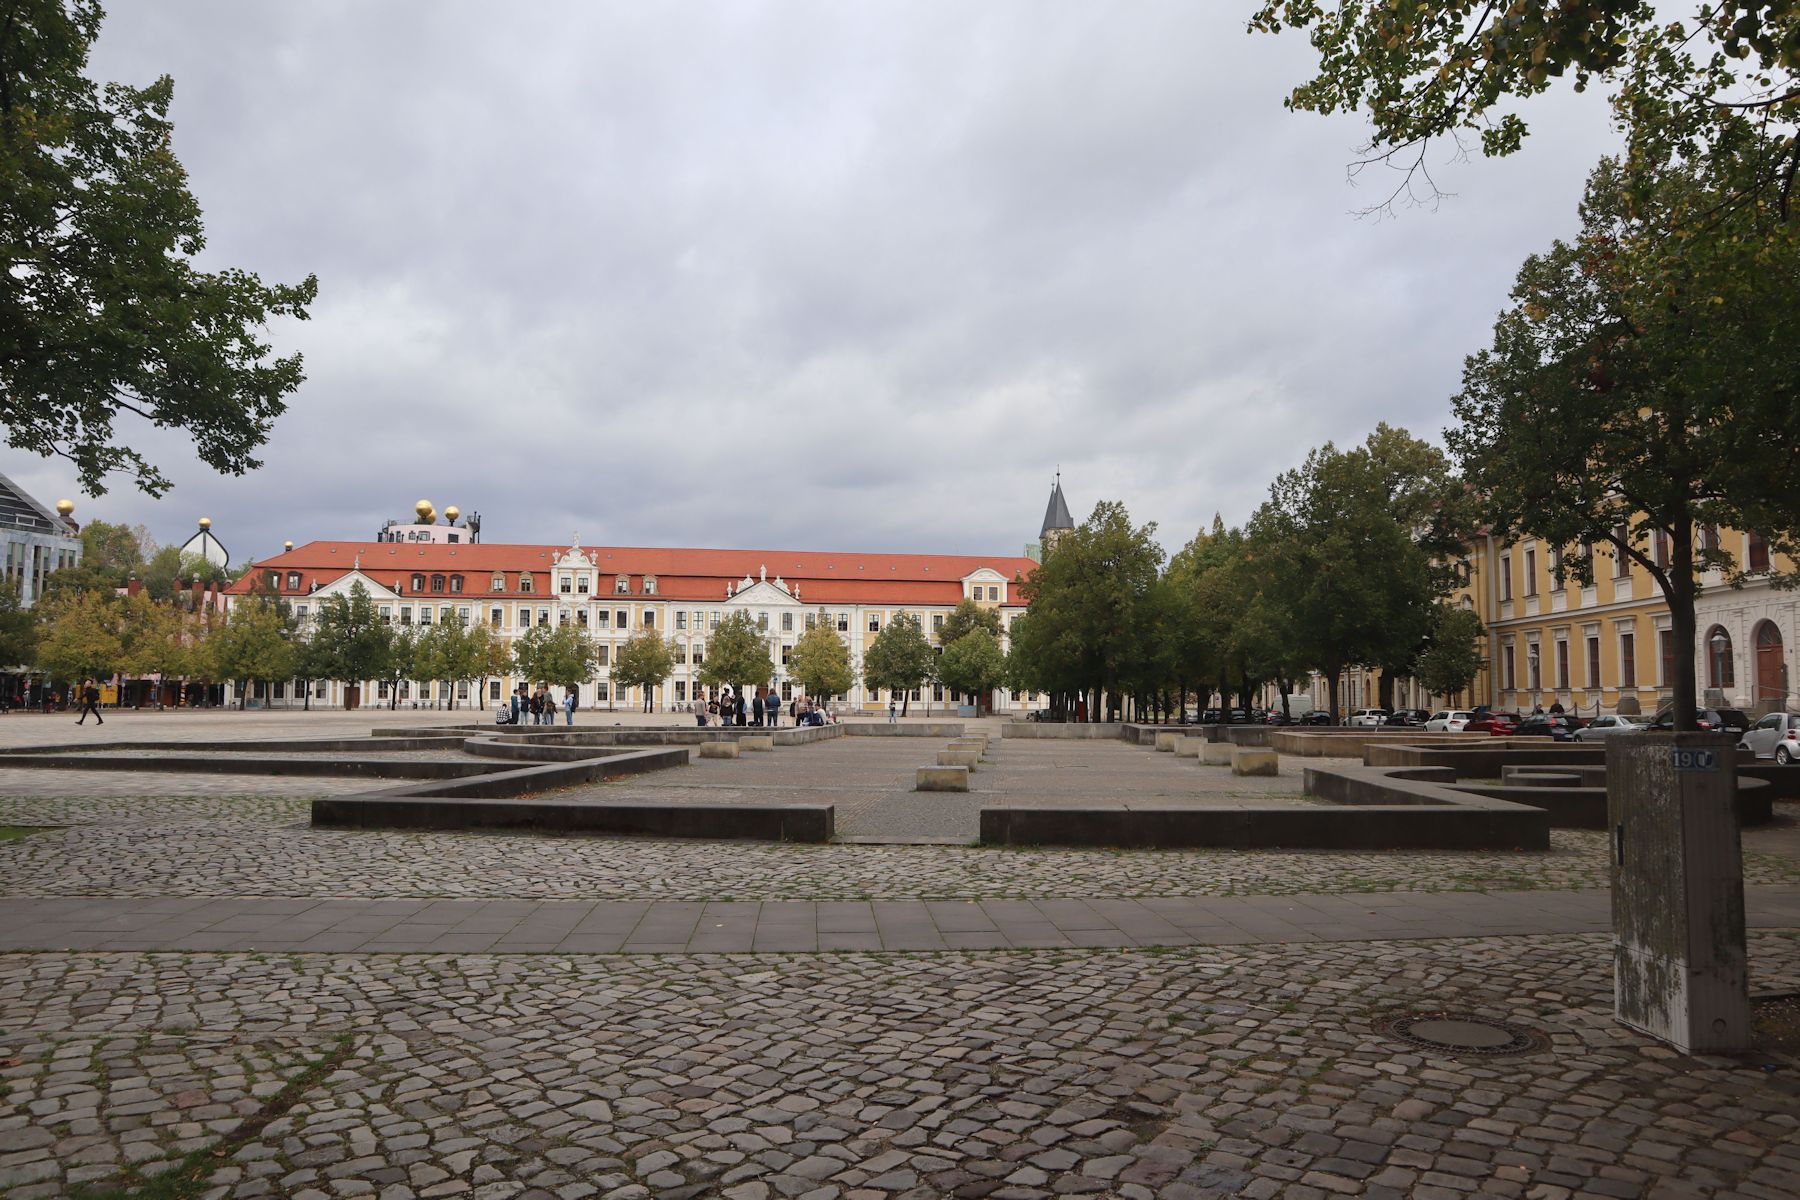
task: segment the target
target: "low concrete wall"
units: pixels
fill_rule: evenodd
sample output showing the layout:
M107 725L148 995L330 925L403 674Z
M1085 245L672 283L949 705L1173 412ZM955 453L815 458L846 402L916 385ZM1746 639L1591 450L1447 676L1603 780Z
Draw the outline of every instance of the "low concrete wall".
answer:
M1121 739L1124 726L1118 723L1008 722L1001 725L1001 737L1006 738L1045 739Z
M1191 730L1197 730L1212 742L1228 742L1234 745L1258 747L1268 747L1272 745L1272 735L1277 729L1264 724L1210 724L1186 727Z
M468 735L463 732L446 735L383 737L262 739L202 741L127 741L96 744L60 744L37 746L23 746L0 749L0 756L17 756L91 753L101 749L112 751L148 750L182 752L213 751L302 752L312 753L406 751L457 747Z
M4 765L34 768L128 772L167 772L300 777L364 777L378 779L454 779L508 772L505 764L474 761L397 760L340 758L309 759L296 756L251 757L235 756L66 753L62 754L17 754L4 757Z
M1268 743L1281 754L1308 757L1363 757L1370 746L1390 744L1423 745L1481 745L1494 740L1486 733L1441 733L1394 728L1272 727Z
M1415 739L1390 744L1370 743L1362 755L1367 766L1453 766L1461 777L1499 778L1504 764L1555 766L1604 763L1604 745L1569 742L1559 743L1544 739L1490 738L1468 745L1424 744Z
M901 721L893 724L882 723L841 725L832 727L843 730L848 737L920 737L943 739L962 736L965 726L962 722L921 721Z
M376 795L364 797L321 798L312 805L315 827L354 829L517 830L547 833L587 833L677 838L828 842L833 834L834 809L828 805L728 805L605 803L549 799L492 799L445 803L434 798Z
M779 746L801 745L845 736L846 727L841 724L815 727L687 726L647 728L621 726L603 729L568 729L517 730L507 726L488 727L482 731L486 737L520 745L608 747L681 745L692 746L709 741L731 740L748 736L771 736Z

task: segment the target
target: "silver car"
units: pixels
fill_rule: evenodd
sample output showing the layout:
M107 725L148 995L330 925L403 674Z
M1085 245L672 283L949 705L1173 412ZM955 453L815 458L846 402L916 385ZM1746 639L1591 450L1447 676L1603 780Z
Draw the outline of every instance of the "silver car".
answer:
M1574 739L1583 742L1600 740L1616 734L1640 731L1646 727L1646 723L1639 719L1628 716L1619 715L1597 717L1573 734Z
M1741 736L1740 747L1750 749L1759 760L1771 758L1783 765L1799 760L1796 750L1797 740L1800 736L1800 715L1785 713L1771 713L1759 719Z

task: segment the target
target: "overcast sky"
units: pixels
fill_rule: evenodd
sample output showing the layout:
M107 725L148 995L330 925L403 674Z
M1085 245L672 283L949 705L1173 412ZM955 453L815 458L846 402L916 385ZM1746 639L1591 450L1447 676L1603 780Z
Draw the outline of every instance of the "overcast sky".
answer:
M1465 354L1483 346L1522 257L1572 232L1582 177L1614 142L1597 96L1534 103L1528 152L1503 162L1433 160L1451 200L1379 221L1355 216L1387 193L1387 179L1345 180L1362 121L1287 113L1281 99L1312 62L1304 39L1247 36L1248 0L626 4L288 3L254 0L113 3L93 59L95 76L138 83L174 76L176 143L209 226L206 265L246 267L273 281L320 276L312 320L271 330L280 349L304 351L307 377L251 477L217 478L174 439L133 433L177 484L156 503L122 480L76 515L147 524L161 541L181 540L204 514L237 559L274 553L283 539L366 537L422 497L483 513L485 540L817 549L1015 553L1036 534L1056 466L1078 520L1101 498L1121 500L1176 548L1216 511L1242 521L1274 477L1324 440L1358 441L1381 419L1438 438ZM76 490L64 466L7 453L4 469L47 502Z

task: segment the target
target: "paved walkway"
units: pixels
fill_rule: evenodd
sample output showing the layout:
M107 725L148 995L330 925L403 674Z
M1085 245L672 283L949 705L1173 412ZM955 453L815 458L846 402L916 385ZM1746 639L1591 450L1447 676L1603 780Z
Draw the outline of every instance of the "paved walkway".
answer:
M378 900L206 898L0 898L0 950L462 953L704 953L1038 949L1373 941L1605 932L1611 928L1608 893L1528 891L1503 893L1445 893L1425 898L1400 894L936 901L781 902ZM1746 888L1748 924L1759 929L1800 928L1800 887Z

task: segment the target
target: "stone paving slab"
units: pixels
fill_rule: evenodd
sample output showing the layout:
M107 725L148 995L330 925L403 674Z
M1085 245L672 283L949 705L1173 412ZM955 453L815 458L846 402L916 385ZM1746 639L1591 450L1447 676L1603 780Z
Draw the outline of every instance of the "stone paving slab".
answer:
M482 901L438 900L398 905L338 899L244 900L64 898L0 898L0 950L118 951L253 950L272 952L456 953L531 950L558 953L733 953L846 949L833 935L857 933L860 949L892 951L1009 949L1054 946L1165 946L1390 940L1602 932L1611 929L1610 898L1599 892L1448 893L1427 903L1370 905L1359 896L1175 897L1091 902L1073 898L967 901L885 900L859 904L796 902L547 901L498 908ZM1746 889L1746 913L1751 928L1800 929L1800 887Z
M1137 950L727 956L95 954L0 955L0 1184L10 1200L52 1200L85 1183L133 1183L186 1148L199 1147L208 1198L477 1196L485 1200L645 1200L648 1196L743 1200L913 1200L1088 1195L1118 1200L1518 1197L1791 1197L1800 1171L1800 1089L1776 1062L1678 1055L1611 1020L1608 937L1581 936ZM1418 1050L1384 1033L1384 1017L1443 1010L1511 1022L1539 1034L1541 1045L1515 1058L1459 1058ZM1757 990L1800 988L1800 939L1759 933L1750 944ZM325 1058L301 1093L277 1100L282 1082ZM247 1138L237 1124L261 1101L275 1105Z

